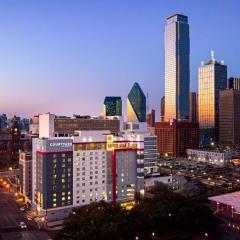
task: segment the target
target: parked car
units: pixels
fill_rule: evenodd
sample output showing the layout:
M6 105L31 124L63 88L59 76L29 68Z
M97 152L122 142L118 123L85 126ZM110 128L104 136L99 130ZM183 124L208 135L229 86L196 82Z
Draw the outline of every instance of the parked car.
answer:
M25 211L25 207L23 206L24 207L20 207L20 211Z
M27 229L27 225L23 222L19 222L21 223L19 224L22 230L23 229Z

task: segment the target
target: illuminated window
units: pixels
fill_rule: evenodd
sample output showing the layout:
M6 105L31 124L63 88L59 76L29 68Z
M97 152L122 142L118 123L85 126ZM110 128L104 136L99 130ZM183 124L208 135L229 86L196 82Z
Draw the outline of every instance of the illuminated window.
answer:
M56 207L58 205L55 203L54 202L53 207Z
M56 198L53 198L53 202L56 202Z
M62 201L65 201L65 197L62 197Z
M62 196L65 196L65 192L62 192Z
M60 180L63 182L61 183L65 183L65 179Z
M68 200L72 199L70 198L72 197L68 196Z
M56 193L53 193L53 197L56 197Z

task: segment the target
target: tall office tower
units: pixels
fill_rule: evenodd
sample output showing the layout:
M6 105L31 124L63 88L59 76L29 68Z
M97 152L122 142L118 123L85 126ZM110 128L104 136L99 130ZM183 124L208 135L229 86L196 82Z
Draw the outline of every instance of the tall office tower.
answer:
M161 115L160 118L161 122L164 122L165 110L165 97L164 95L161 99L161 104L160 102L161 107L160 111Z
M228 89L240 90L240 78L238 77L230 77L228 80Z
M211 55L211 60L207 63L204 64L203 61L198 71L198 105L199 121L201 144L207 144L211 142L218 142L219 138L219 90L225 90L227 86L227 67L222 60L219 64L214 58L214 53L212 50Z
M127 100L127 111L128 121L131 122L146 122L146 97L141 88L139 84L135 82L131 90L128 95Z
M155 111L156 110L152 109L147 113L146 118L148 127L154 127L155 121Z
M190 52L190 43L189 30L188 17L180 14L175 14L167 18L167 23L165 27L165 121L169 121L171 119L175 119L180 120L189 118L189 98L190 76L189 58Z
M196 93L197 92L190 92L190 110L189 121L192 122L198 122L198 106L197 108L198 104L198 97Z
M219 117L219 143L224 146L235 146L240 144L240 91L231 89L227 89L229 90L220 91Z
M103 106L104 104L104 115L107 116L122 116L122 102L121 97L118 97L109 96L105 97L105 98Z

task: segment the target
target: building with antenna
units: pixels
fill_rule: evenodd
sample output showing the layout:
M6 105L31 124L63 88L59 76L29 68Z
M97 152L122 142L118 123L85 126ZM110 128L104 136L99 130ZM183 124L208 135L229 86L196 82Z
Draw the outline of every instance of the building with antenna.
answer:
M218 142L219 138L219 91L227 89L227 67L223 61L217 62L214 57L214 53L215 52L211 51L211 57L210 61L201 65L198 70L198 110L199 116L198 114L200 133L201 144L207 144L211 143Z

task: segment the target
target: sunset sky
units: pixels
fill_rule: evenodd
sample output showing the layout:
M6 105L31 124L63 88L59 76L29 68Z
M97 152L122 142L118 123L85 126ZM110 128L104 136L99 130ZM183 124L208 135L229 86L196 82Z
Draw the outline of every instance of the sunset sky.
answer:
M63 115L82 114L98 115L102 109L102 104L105 96L122 96L124 109L126 104L126 97L134 82L138 82L145 93L148 93L150 105L159 115L160 99L164 94L164 27L166 17L177 12L183 13L189 17L191 54L191 89L197 91L197 70L202 60L206 61L210 60L210 51L214 49L216 60L223 60L228 67L228 76L240 76L240 23L239 18L240 0L234 0L221 1L217 0L204 0L200 1L182 0L85 0L60 0L42 1L9 0L0 2L0 113L6 113L11 116L15 114L28 117L39 113L50 112Z

